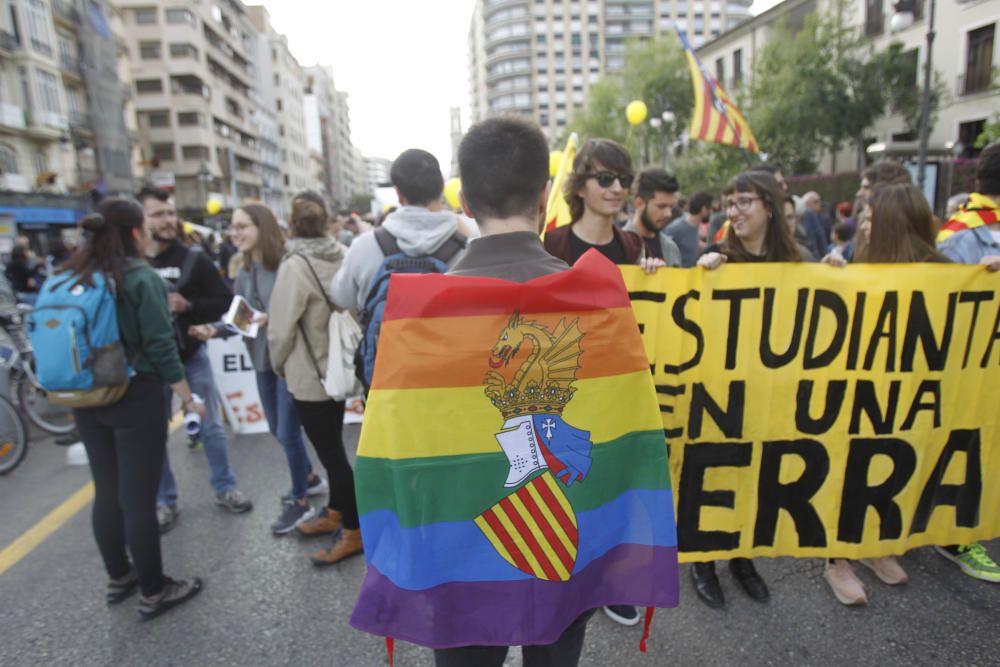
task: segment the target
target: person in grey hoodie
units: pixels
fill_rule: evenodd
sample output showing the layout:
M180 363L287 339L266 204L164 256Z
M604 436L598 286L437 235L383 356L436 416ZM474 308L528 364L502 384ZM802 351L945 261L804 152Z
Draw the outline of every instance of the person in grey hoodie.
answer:
M401 206L386 218L382 226L392 235L402 252L413 257L432 255L452 237L457 237L464 247L465 239L459 228L457 215L443 208L441 200L444 182L437 159L426 150L408 149L399 155L393 163L390 174L391 180L397 192ZM385 257L374 233L365 233L354 239L343 263L331 282L330 297L336 305L345 309L363 310L372 281ZM457 263L464 252L458 251L447 262L449 269Z

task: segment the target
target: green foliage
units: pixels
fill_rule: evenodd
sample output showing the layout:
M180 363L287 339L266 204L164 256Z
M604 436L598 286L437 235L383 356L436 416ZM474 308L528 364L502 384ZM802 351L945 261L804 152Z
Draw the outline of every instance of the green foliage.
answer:
M606 138L625 143L628 125L624 115L624 94L620 80L608 77L604 77L590 87L585 104L574 113L567 127L567 132L577 132L581 143L590 138Z
M983 130L977 138L975 148L980 149L984 148L994 142L1000 140L1000 113L991 120L986 123Z
M706 191L712 193L719 193L730 179L748 166L749 153L736 147L710 143L691 144L691 150L670 164L685 193L692 193L698 191Z

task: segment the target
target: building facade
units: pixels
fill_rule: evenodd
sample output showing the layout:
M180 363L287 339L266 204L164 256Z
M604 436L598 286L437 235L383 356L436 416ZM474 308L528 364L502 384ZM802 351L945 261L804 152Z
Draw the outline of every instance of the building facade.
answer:
M533 117L554 137L566 125L574 109L582 106L590 86L602 76L620 71L623 65L626 41L632 38L649 38L679 27L687 32L694 45L699 45L749 17L750 0L575 0L568 2L549 0L477 0L468 36L469 82L473 123L496 113L515 113Z

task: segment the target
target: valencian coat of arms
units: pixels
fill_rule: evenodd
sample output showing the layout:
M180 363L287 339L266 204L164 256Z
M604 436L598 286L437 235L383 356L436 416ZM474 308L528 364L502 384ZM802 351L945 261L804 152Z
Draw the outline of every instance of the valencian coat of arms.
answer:
M527 320L515 311L492 349L485 381L485 394L505 420L495 436L509 463L509 470L502 486L513 491L475 518L475 522L500 555L513 566L542 580L567 581L573 573L579 542L576 515L563 489L585 480L592 464L590 432L576 428L563 420L562 413L574 394L584 335L577 319L568 324L563 318L551 329L538 322Z

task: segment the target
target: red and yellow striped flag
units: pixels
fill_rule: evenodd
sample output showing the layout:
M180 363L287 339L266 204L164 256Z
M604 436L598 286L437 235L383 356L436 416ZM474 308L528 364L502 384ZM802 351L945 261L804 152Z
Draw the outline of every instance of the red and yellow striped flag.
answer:
M544 238L545 232L555 228L570 224L572 220L569 206L565 199L563 190L571 172L577 146L578 138L576 133L572 133L567 141L558 169L552 181L547 203L545 222L541 236Z
M684 32L678 29L678 35L682 43L689 65L694 89L695 105L691 120L689 131L691 138L716 143L741 147L755 153L760 150L747 121L726 92L699 60L686 38Z

